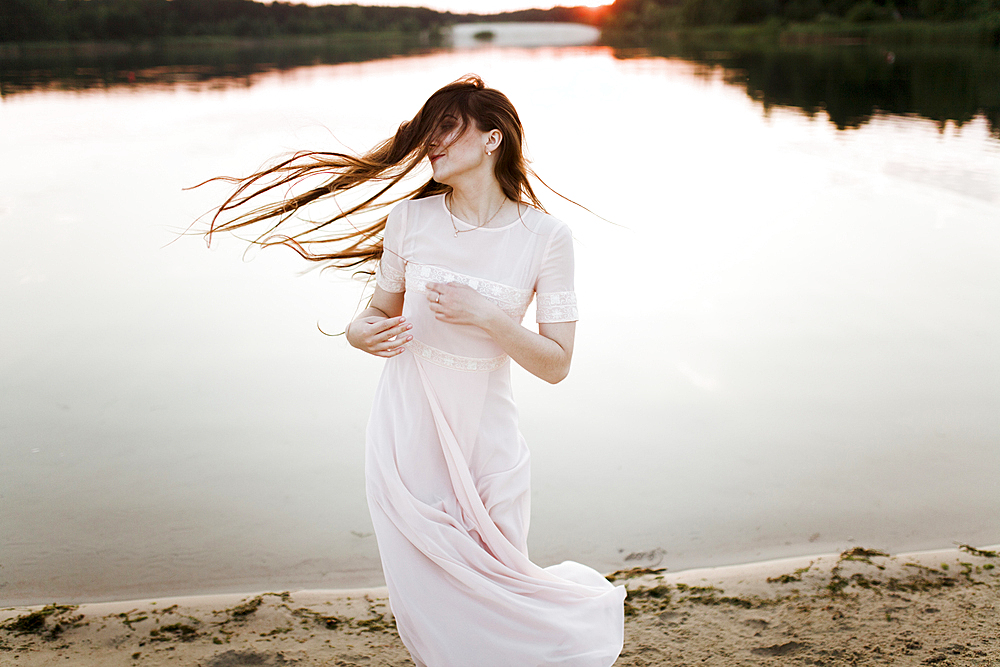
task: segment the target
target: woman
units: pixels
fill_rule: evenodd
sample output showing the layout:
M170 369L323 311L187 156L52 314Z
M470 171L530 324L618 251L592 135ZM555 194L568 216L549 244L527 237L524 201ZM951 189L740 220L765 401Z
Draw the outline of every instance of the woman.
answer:
M258 240L264 244L290 244L306 257L350 267L378 257L375 292L368 307L346 329L348 342L363 351L386 359L366 434L366 488L392 608L400 635L417 665L432 667L528 667L536 665L607 667L615 662L623 645L623 591L586 566L570 562L543 569L529 562L526 546L529 510L529 454L519 430L510 384L509 359L552 384L566 378L572 356L576 318L571 232L564 224L544 213L529 184L522 149L523 131L514 107L505 96L472 75L442 88L390 139L362 158L331 154L300 156L248 179L220 213L271 189L319 172L336 174L321 186L212 229L231 229L262 220L285 221L292 211L315 200L374 180L388 183L375 196L303 234ZM386 219L366 228L324 239L311 235L331 222L372 207L426 156L434 178L395 206ZM519 324L533 297L536 301L537 334ZM307 250L308 243L349 243L345 249L323 253ZM277 182L263 186L261 179L273 176Z

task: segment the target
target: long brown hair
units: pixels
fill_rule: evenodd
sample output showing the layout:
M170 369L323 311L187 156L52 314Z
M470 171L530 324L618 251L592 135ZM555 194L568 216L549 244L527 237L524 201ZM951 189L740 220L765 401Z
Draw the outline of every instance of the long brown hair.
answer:
M504 94L489 87L476 75L467 75L434 92L412 119L401 124L395 135L361 156L332 152L299 152L245 178L221 177L213 178L238 184L235 190L213 214L206 236L209 243L216 232L241 230L263 222L269 226L249 242L266 247L280 245L291 247L305 259L340 268L364 267L382 256L382 235L387 217L360 227L354 226L348 216L379 210L404 199L416 199L449 192L451 187L432 180L401 196L390 192L426 157L430 141L439 135L442 118L452 115L463 128L472 123L481 131L499 130L503 136L493 172L506 198L544 210L527 179L530 171L523 154L524 130L514 107ZM285 232L283 226L305 206L321 200L332 198L364 185L371 185L358 202L324 219L306 222L306 229L293 233ZM237 212L260 201L269 193L290 189L316 177L325 177L324 182L276 202L260 205L241 213ZM345 229L335 224L342 221L350 225Z

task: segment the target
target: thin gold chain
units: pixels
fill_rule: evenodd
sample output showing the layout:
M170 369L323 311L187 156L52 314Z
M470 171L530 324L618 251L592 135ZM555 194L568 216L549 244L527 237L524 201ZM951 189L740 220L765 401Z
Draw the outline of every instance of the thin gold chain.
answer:
M445 195L445 205L448 210L454 231L454 235L455 239L461 233L475 230L486 226L499 214L506 202L506 198L501 202L500 206L494 214L485 222L480 225L472 227L474 229L467 229L459 230L457 227L451 206L448 202L448 197L452 195L451 191Z

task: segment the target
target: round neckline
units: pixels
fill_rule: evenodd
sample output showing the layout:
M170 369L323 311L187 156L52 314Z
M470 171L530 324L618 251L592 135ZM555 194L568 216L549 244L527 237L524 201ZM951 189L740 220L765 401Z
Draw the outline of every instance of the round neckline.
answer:
M519 217L505 225L497 227L490 227L474 225L462 219L451 211L446 202L446 194L440 194L442 206L446 214L457 223L470 229L467 231L476 230L487 232L502 231L512 227L522 222L524 215L519 215Z

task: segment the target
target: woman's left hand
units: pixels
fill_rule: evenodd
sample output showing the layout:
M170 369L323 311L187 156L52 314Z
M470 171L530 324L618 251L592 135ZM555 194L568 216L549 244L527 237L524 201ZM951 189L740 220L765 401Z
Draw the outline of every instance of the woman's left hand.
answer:
M492 318L502 313L498 306L484 297L474 289L460 283L453 282L449 283L427 283L427 296L430 307L437 320L453 324L478 326L487 329Z

